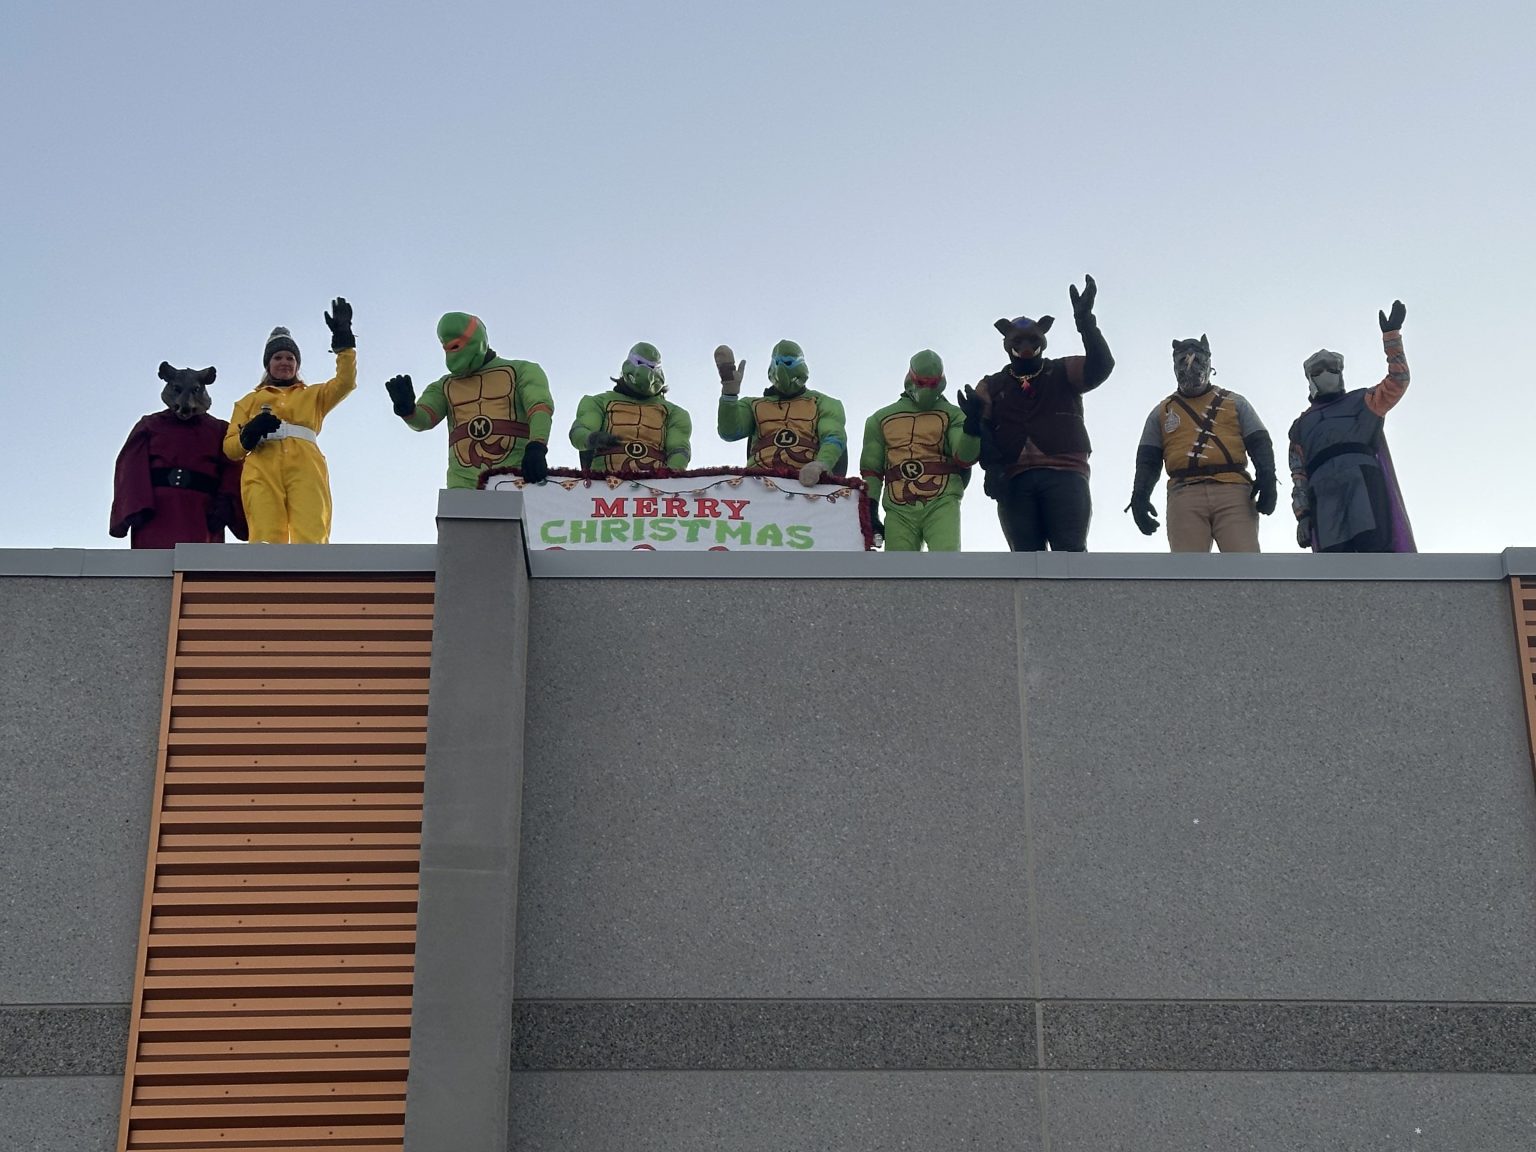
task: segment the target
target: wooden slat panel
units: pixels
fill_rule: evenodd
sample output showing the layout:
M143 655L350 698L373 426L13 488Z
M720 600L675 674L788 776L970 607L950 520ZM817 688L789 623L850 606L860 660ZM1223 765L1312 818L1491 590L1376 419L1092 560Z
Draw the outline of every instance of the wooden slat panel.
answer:
M141 1132L137 1124L128 1149L133 1152L168 1149L184 1150L201 1145L222 1149L237 1142L250 1145L260 1142L266 1149L279 1148L309 1149L315 1152L332 1152L343 1138L350 1140L399 1141L394 1147L403 1146L403 1125L355 1125L338 1123L306 1126L238 1126L198 1128L150 1128Z
M345 1084L353 1080L393 1078L397 1076L403 1082L408 1069L408 1057L339 1054L303 1058L250 1060L246 1059L164 1059L144 1062L141 1083L172 1088L179 1086L258 1085L264 1082L323 1083Z
M275 676L245 678L219 677L211 678L195 674L188 676L178 674L175 684L176 693L218 692L275 693L300 693L312 691L330 693L365 692L426 692L426 676L409 678L394 676L351 677Z
M1517 648L1524 654L1536 649L1536 594L1536 580L1526 577L1513 577L1511 581ZM1521 673L1527 725L1528 745L1532 754L1533 773L1536 773L1536 675L1528 665L1530 661L1522 661ZM1536 661L1536 655L1532 655L1531 660Z
M431 578L228 577L181 576L176 577L152 832L118 1152L271 1152L275 1149L400 1152L408 1062L433 599Z
M312 715L340 717L364 715L426 716L427 692L417 690L404 693L373 692L360 694L323 692L305 693L274 693L263 696L229 693L215 693L178 695L173 698L174 717L199 715L230 716L251 713L266 715Z
M413 640L279 640L247 638L240 640L202 640L180 639L177 655L244 655L287 654L430 655L431 641Z
M174 719L171 731L293 731L310 730L343 732L348 731L391 730L425 731L426 719L424 715L397 716L393 715L350 716L276 715L262 713L257 715L241 714L217 716L181 715Z
M333 598L349 601L394 597L431 598L433 594L432 578L402 579L394 577L369 578L356 576L338 579L328 579L319 577L290 579L266 578L259 580L221 578L212 574L198 578L188 590L187 599L194 601L223 600L234 602L246 599L268 601L277 598L296 601L306 598Z
M250 874L234 877L222 873L165 875L158 878L157 890L161 892L181 891L198 892L210 889L235 892L281 892L285 890L317 887L358 889L365 888L416 887L417 875L412 872L380 872L345 873L321 872Z
M181 1060L204 1056L226 1060L234 1059L257 1060L275 1059L279 1061L307 1056L404 1055L409 1052L409 1039L397 1037L374 1038L271 1040L245 1038L228 1041L158 1041L140 1046L140 1058L156 1059L162 1057Z
M349 755L343 753L331 752L323 754L292 755L284 753L270 753L258 755L209 755L182 753L170 753L167 758L167 769L234 769L259 768L274 771L290 768L301 770L332 768L396 768L419 769L424 767L424 754L372 753Z
M366 729L354 731L277 731L270 730L231 732L207 731L172 731L167 734L167 744L173 755L197 751L218 754L239 751L260 755L271 753L290 755L313 752L328 754L343 750L363 750L371 752L417 752L424 755L426 737L425 730L395 731Z
M330 973L344 971L380 971L397 972L414 970L414 953L395 953L323 952L301 955L258 955L234 953L217 956L150 956L146 970L151 974L181 974L226 972L237 974L290 972L295 973Z
M214 988L246 994L278 994L286 991L322 988L326 990L367 988L378 990L378 994L409 995L412 982L410 976L386 972L345 972L337 971L320 983L314 973L270 973L224 974L214 977L194 975L146 976L144 983L145 1002L163 997L184 995L194 991Z
M206 810L210 817L218 813L239 813L254 808L270 808L321 809L318 805L329 805L335 808L416 808L416 819L421 819L421 789L408 793L354 793L350 784L341 788L334 786L304 793L289 791L262 793L233 793L213 785L195 789L182 784L177 791L166 795L166 808L188 808ZM272 780L273 789L284 785L283 780Z
M329 603L308 603L295 600L271 601L253 600L236 608L231 602L221 600L205 601L195 596L183 602L182 617L185 622L208 617L242 617L265 620L301 618L321 619L329 621L363 618L432 618L433 612L432 602L400 603L379 602L367 603L344 599Z
M251 1084L140 1084L134 1092L134 1104L177 1104L203 1100L228 1103L243 1100L253 1101L364 1098L404 1100L406 1079L402 1076L397 1079L332 1080L327 1082L284 1081L280 1080Z
M432 619L424 617L386 617L335 619L310 617L261 618L242 616L209 616L182 620L181 634L190 639L247 639L259 636L269 639L293 638L298 639L308 638L336 640L369 636L385 639L430 639Z

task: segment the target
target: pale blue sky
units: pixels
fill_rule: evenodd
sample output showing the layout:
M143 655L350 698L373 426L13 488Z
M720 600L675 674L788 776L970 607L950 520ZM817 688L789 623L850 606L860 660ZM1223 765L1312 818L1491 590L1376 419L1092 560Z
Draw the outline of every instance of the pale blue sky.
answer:
M1139 428L1171 384L1170 340L1208 332L1220 384L1246 394L1279 440L1306 402L1301 360L1322 345L1345 352L1347 385L1373 384L1384 371L1375 312L1401 296L1413 386L1387 427L1422 550L1481 551L1530 542L1531 370L1524 345L1532 315L1536 7L1524 1L1477 4L993 3L573 3L535 6L278 3L31 4L10 2L3 15L0 341L9 438L0 473L9 500L0 546L122 546L106 535L113 457L136 418L159 407L157 363L219 368L214 411L224 417L260 374L260 348L274 323L292 326L312 381L330 374L323 310L336 293L355 303L361 386L325 425L338 541L428 541L447 451L445 430L412 434L392 415L382 381L405 371L422 387L444 371L433 328L443 310L481 314L498 352L544 365L557 401L551 463L576 463L565 434L582 393L601 391L635 340L660 346L674 398L694 414L694 464L740 463L743 449L715 438L713 346L732 343L758 388L775 339L801 342L816 386L844 400L856 451L865 416L897 395L909 354L928 346L944 355L952 389L1001 365L996 316L1056 314L1052 353L1077 352L1066 286L1090 271L1100 283L1099 318L1119 366L1086 406L1094 446L1094 551L1166 549L1124 516ZM967 548L1001 549L993 505L975 485L965 502ZM1285 502L1261 535L1268 550L1296 549Z

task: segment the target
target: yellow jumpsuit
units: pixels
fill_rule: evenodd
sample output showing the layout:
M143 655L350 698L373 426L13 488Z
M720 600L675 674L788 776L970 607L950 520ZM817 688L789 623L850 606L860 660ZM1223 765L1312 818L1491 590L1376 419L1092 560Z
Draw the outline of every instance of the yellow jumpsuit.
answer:
M222 447L230 460L244 460L240 490L249 526L250 543L328 543L331 522L331 499L326 461L317 444L300 438L273 439L269 435L248 454L239 442L240 429L265 407L286 424L319 432L325 416L356 388L356 349L336 352L336 377L313 387L300 382L284 387L262 384L237 403Z

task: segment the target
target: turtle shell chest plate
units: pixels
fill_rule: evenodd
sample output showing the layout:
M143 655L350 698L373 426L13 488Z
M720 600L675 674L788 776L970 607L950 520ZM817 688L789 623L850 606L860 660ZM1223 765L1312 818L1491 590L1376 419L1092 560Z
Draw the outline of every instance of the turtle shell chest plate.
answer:
M937 473L933 466L945 463L949 417L942 411L892 413L881 421L881 432L885 443L889 498L893 504L908 505L934 498L943 492L949 479L949 472Z
M819 407L814 397L803 394L786 400L767 397L753 401L753 410L757 431L753 444L753 455L751 463L759 467L796 470L815 459L820 445L817 429Z
M621 400L609 402L605 412L607 429L623 441L617 448L602 457L605 472L625 474L653 470L666 465L665 442L666 408L662 403L642 403Z
M456 432L461 426L466 427L469 435L456 438L453 449L460 463L474 468L497 465L512 451L516 435L506 427L516 421L514 399L517 378L509 366L497 366L469 376L448 378L443 387L451 408L452 429Z

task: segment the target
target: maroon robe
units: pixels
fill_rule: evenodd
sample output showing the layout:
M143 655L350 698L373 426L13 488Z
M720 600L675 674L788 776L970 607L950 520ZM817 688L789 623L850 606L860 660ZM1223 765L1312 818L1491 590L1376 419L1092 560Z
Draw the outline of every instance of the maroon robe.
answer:
M143 417L130 433L116 461L113 502L109 531L114 538L129 535L131 548L169 548L178 543L223 543L225 527L243 541L248 533L239 491L241 464L227 459L222 448L227 422L204 413L183 421L168 409ZM166 474L170 469L191 475L192 488L166 482L182 477ZM150 517L143 523L132 522L147 512Z

